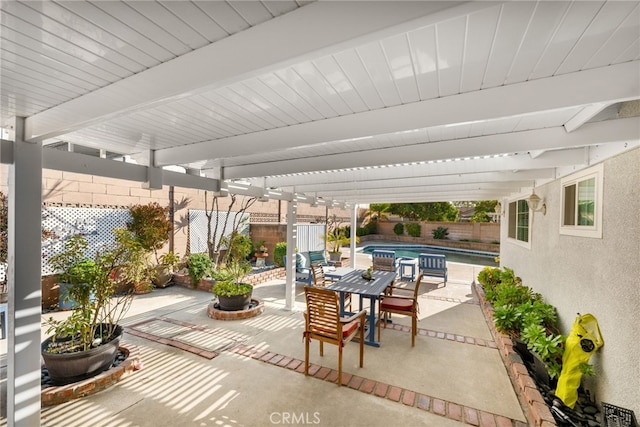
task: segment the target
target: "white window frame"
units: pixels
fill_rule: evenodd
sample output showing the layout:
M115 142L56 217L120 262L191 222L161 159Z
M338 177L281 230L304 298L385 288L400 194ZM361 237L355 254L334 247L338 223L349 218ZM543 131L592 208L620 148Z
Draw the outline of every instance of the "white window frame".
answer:
M603 163L592 167L588 168L571 175L565 177L561 179L560 192L561 205L559 223L560 221L559 233L562 235L567 235L591 238L602 238L602 222L603 200L603 192L604 172ZM566 203L565 198L565 188L572 185L578 186L580 182L588 180L595 177L594 201L595 205L594 210L594 224L589 226L581 225L564 225ZM573 206L577 206L576 202Z
M533 213L529 207L525 195L521 195L517 197L508 200L505 210L506 221L507 227L507 238L509 242L525 248L530 249L531 248L532 228L532 223ZM519 201L524 201L527 207L526 209L528 216L527 233L528 231L527 241L517 239L517 216L518 212L516 211L515 215L516 225L516 229L515 238L509 236L510 228L512 224L511 213L511 209L512 203L515 203L516 209Z

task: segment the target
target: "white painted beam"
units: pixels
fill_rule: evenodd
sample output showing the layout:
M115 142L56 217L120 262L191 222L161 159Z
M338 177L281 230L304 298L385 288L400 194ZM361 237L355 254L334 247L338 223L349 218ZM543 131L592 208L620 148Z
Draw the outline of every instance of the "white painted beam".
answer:
M242 31L169 61L30 117L26 123L26 139L48 139L121 116L226 85L304 60L314 55L325 55L341 51L352 45L365 43L382 36L400 33L415 25L416 17L435 15L429 22L461 15L480 8L491 7L492 3L477 5L463 3L459 9L453 8L461 3L404 2L401 8L393 2L371 2L366 5L366 14L359 2L314 2L289 13ZM454 9L452 13L438 14L442 9Z
M415 176L422 177L432 177L475 173L541 169L570 165L588 165L588 159L585 154L585 148L549 151L539 158L533 159L526 155L513 155L504 157L478 158L463 159L458 161L425 163L394 167L380 168L372 168L339 172L294 175L281 177L269 177L266 181L267 186L284 188L294 185L300 186L306 191L311 191L304 185L328 185L332 183L350 183L368 180L406 178Z
M147 182L149 174L149 167L126 162L104 159L83 154L51 149L43 149L43 168L57 170L139 182ZM161 177L157 177L163 185L171 185L179 187L215 191L220 191L220 180L154 168L154 173L159 173Z
M565 129L567 132L571 132L577 129L603 110L603 109L612 104L610 103L595 103L584 108L576 115L564 124Z
M472 122L493 119L497 117L509 117L600 102L614 102L640 98L640 60L617 65L593 69L515 84L391 107L296 125L219 139L213 144L209 141L184 146L157 150L156 155L156 165L182 164L200 160L237 156L249 153L257 153L339 140L456 123ZM601 85L593 84L600 81L609 82Z

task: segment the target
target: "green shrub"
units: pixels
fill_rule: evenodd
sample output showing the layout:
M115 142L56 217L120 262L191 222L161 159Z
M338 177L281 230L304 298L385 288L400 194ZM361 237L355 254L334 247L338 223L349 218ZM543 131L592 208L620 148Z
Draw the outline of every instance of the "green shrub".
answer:
M483 286L487 300L492 303L495 302L495 287L501 282L502 270L496 267L484 267L479 273L477 278L479 283Z
M448 234L448 228L441 226L440 226L433 230L432 231L432 235L434 239L447 239Z
M404 225L401 223L397 223L393 228L394 233L397 235L403 235L404 233Z
M407 223L406 226L407 234L412 237L420 237L421 235L421 225L418 223Z
M227 261L237 261L244 260L252 254L253 250L253 243L249 236L240 233L234 232L229 237L227 243L228 247L227 254Z
M197 286L198 282L204 277L213 273L214 267L212 262L207 253L196 253L190 255L188 260L188 264L189 274L192 282L192 286Z
M516 307L520 305L534 300L534 295L530 288L520 285L516 285L506 282L502 282L495 287L495 301L494 306L498 306L510 304Z
M273 258L274 264L278 267L283 267L284 265L283 257L286 256L287 248L287 243L285 242L279 242L275 245Z
M366 232L366 234L377 234L378 230L378 222L376 221L371 221L364 225L364 228Z

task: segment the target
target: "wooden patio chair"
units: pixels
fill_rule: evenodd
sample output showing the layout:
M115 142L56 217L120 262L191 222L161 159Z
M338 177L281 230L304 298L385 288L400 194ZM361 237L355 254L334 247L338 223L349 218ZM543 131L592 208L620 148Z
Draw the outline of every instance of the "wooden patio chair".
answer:
M387 271L396 272L396 256L394 251L382 250L374 250L372 253L372 264L373 270L383 271Z
M415 346L415 337L417 333L417 322L419 309L418 298L419 287L424 274L419 274L413 292L413 296L397 295L392 294L393 289L408 289L391 287L389 294L383 296L379 302L378 323L378 342L380 338L381 331L380 324L383 323L385 328L388 320L391 314L397 314L412 317L412 328L411 332L412 338L412 346Z
M324 288L328 281L325 276L323 264L317 263L316 264L312 264L311 268L314 287ZM344 309L347 311L351 311L351 293L344 293Z
M305 347L305 375L308 375L309 363L309 346L312 339L319 340L320 355L323 356L323 346L325 342L338 346L338 386L342 385L342 359L343 347L355 337L359 336L360 355L359 366L363 368L364 340L364 330L366 310L361 311L347 318L341 318L338 295L333 291L316 287L305 287L305 295L307 310L305 314L305 329L304 333Z

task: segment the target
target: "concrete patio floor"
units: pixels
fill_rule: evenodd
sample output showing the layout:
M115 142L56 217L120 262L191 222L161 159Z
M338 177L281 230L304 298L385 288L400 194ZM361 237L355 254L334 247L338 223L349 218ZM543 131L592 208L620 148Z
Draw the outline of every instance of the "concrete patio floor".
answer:
M317 341L311 344L312 377L303 375L304 345L302 340L304 300L302 284L296 286L296 305L293 311L284 310L284 280L276 280L256 286L253 296L265 302L265 311L260 316L245 320L219 321L206 316L211 294L175 286L136 297L124 323L127 329L124 340L140 349L143 367L107 390L88 397L41 410L42 426L236 426L296 425L309 424L328 426L452 426L465 424L511 426L527 425L519 402L471 287L472 279L482 267L449 262L450 280L445 289L427 281L421 289L419 333L412 349L409 329L410 319L394 316L394 328L382 329L382 345L378 348L365 346L364 367L359 369L357 344L349 344L343 353L343 387L336 386L337 352L335 346L326 345L324 358L319 356ZM2 390L6 397L6 340L2 340ZM214 350L218 355L210 360L192 352L188 348ZM159 342L164 336L184 343L183 349ZM138 337L146 331L158 339ZM5 404L0 425L6 425Z

